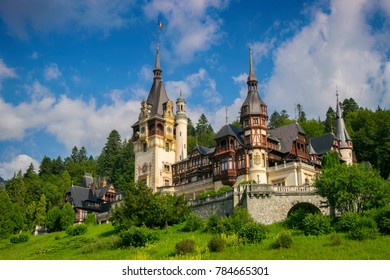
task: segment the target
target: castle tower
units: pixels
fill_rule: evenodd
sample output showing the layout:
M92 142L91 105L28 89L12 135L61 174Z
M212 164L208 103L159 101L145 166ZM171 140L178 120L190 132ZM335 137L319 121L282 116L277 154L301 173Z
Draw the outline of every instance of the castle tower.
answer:
M187 158L187 130L188 120L186 114L186 102L181 93L176 102L176 116L175 120L176 128L176 154L175 161L177 162L183 160Z
M247 82L248 88L248 92L247 97L241 107L240 118L240 122L242 126L244 142L248 149L248 156L247 160L249 164L249 179L254 180L259 183L267 183L267 176L266 172L268 159L267 150L267 140L268 128L267 124L268 120L267 107L265 103L261 99L258 92L258 82L253 69L252 51L250 48L249 69L249 74Z
M351 137L350 137L346 128L344 120L342 114L342 109L341 109L338 97L338 92L336 92L337 103L336 106L336 138L338 139L339 143L339 147L341 158L341 160L345 161L348 165L352 164L353 160L353 145Z
M133 138L135 157L135 181L141 180L156 192L161 187L172 185L172 175L171 166L175 161L175 152L174 125L175 118L173 112L173 102L169 100L162 80L162 70L160 66L160 60L158 47L158 43L156 49L156 53L153 83L146 101L141 102L141 111L138 120L133 126Z

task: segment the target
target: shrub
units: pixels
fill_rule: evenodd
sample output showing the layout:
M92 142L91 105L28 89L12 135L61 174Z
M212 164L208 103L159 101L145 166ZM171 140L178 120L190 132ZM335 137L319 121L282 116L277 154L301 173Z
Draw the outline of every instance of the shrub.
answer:
M76 236L81 235L87 232L87 225L83 224L79 224L77 225L68 227L66 231L67 235L72 236Z
M276 240L276 247L281 248L289 248L292 246L293 242L292 234L288 231L284 230L281 232L280 232Z
M233 188L229 186L225 186L221 187L219 190L218 188L217 194L221 194L232 190Z
M227 224L230 226L229 230L236 233L240 232L243 227L248 224L253 224L254 222L247 209L245 208L236 207L233 212L233 214Z
M390 234L390 205L389 205L385 207L377 210L374 215L373 215L378 227L379 231L380 232L384 234Z
M353 212L347 212L343 214L342 214L338 221L336 225L336 230L340 232L349 232L351 229L359 227L360 222L361 218L361 215L357 213Z
M244 243L252 244L253 243L258 243L262 241L262 240L266 238L266 232L265 227L261 224L255 223L251 223L253 224L248 224L243 227L238 234Z
M121 233L120 235L121 239L120 243L122 247L143 247L148 243L152 242L158 239L158 237L156 233L152 230L145 227L139 227L141 228L134 227L130 229Z
M28 241L30 236L27 234L19 234L21 235L16 235L11 237L10 240L10 242L14 244L26 242Z
M213 237L208 243L208 247L210 252L221 252L225 251L227 242L223 239L219 237Z
M208 218L207 222L206 231L214 233L220 233L223 231L220 231L221 227L221 217L215 214L213 214Z
M358 240L372 239L376 238L378 233L378 229L376 224L373 218L366 216L362 216L361 214L352 212L347 212L342 215L339 220L337 224L337 230L343 232L348 232L347 236L349 239Z
M179 242L175 245L176 254L180 255L184 255L189 253L193 253L195 248L195 241L187 239L188 240L183 240Z
M290 211L286 220L285 221L286 226L291 229L296 229L303 230L303 221L308 214L311 214L320 213L318 208L313 205L309 203L299 203L294 206Z
M331 222L330 218L321 214L309 214L304 218L303 223L303 230L305 235L317 235L327 234L331 232L332 231Z
M350 231L347 235L348 238L354 240L358 240L360 241L368 239L374 239L376 238L378 233L378 229L376 227L374 228L364 226Z
M341 244L341 236L335 233L333 234L332 234L331 238L330 236L331 245L336 246L342 245Z
M88 225L92 225L96 224L96 218L95 214L91 213L88 213L86 217L84 223Z
M214 196L218 193L214 190L207 190L203 192L199 195L199 198L204 198L210 196Z
M182 231L187 232L192 232L198 230L203 230L204 226L204 221L199 217L194 214L190 214L187 218L182 229Z

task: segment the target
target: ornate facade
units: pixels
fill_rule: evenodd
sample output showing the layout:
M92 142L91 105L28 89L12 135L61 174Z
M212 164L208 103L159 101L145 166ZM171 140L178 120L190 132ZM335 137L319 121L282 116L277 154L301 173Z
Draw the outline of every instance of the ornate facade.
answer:
M143 181L155 191L164 191L184 194L189 198L195 198L203 191L209 189L217 190L224 185L235 186L244 181L250 181L259 184L269 184L281 186L296 186L309 185L321 168L320 155L332 150L338 150L341 160L352 163L353 159L352 142L346 129L338 99L336 108L337 116L337 135L327 134L309 140L297 122L279 128L269 129L267 106L259 96L258 83L253 66L251 49L249 55L249 73L247 81L248 91L247 96L241 107L240 114L240 123L242 128L227 124L221 128L215 136L215 147L209 148L197 146L187 154L187 129L186 102L181 95L176 102L176 114L173 113L173 103L168 97L161 78L160 60L157 46L153 85L146 101L142 102L138 121L133 126L133 139L135 151L135 179Z

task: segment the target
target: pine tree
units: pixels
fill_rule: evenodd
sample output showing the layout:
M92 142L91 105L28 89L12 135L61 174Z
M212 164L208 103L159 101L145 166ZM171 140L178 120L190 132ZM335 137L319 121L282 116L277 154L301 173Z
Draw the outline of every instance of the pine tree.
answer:
M38 225L42 226L45 225L46 219L46 209L47 205L46 198L45 194L42 194L39 201L38 205L36 207L35 223Z

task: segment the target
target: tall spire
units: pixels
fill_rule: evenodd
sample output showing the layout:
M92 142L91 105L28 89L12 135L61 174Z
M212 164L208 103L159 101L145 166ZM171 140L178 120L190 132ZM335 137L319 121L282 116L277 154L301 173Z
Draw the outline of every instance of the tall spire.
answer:
M253 62L252 55L252 50L250 47L250 62L249 73L247 81L248 86L248 90L257 90L257 84L258 82L254 72Z
M159 49L159 43L157 43L156 46L156 52L155 67L153 71L154 74L154 78L157 79L161 79L161 76L162 72L160 64Z
M347 141L351 141L351 139L346 128L344 120L342 114L342 110L340 106L339 98L338 97L339 95L336 87L336 103L337 101L336 108L336 137L340 142L340 148L348 147L348 145Z

